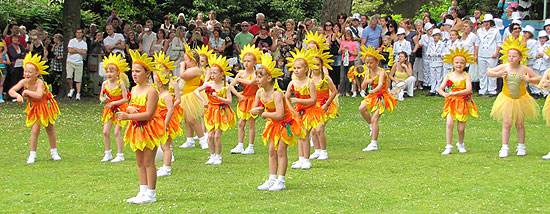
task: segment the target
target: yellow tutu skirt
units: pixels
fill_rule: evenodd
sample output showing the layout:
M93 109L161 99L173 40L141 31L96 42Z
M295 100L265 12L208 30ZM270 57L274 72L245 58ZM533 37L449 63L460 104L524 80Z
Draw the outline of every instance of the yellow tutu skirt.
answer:
M236 118L235 114L233 110L230 106L226 104L220 105L208 105L205 111L204 116L205 126L208 131L211 131L219 129L225 131L231 128L236 126Z
M50 124L54 124L57 117L60 113L58 104L54 98L52 97L50 93L45 93L41 99L31 99L33 98L27 100L27 106L25 112L27 115L26 122L26 126L30 127L37 123L41 126L46 127Z
M254 108L254 104L255 96L245 96L246 98L245 100L241 101L238 102L237 115L238 118L246 120L250 119L252 116L252 118L256 118L257 116L252 115L250 112L251 109Z
M305 138L306 134L303 128L301 118L300 120L299 116L291 113L292 116L287 117L287 119L281 120L276 120L268 119L264 127L264 130L262 134L264 145L268 145L271 140L274 144L274 149L278 151L278 145L279 141L291 146L297 144L297 138Z
M333 119L337 116L338 112L338 107L339 99L337 94L329 106L326 112L327 116L328 114L329 119ZM327 91L317 91L317 104L321 107L326 103L329 97L329 90L325 90Z
M133 121L128 125L125 133L124 140L126 144L130 144L131 149L135 152L137 150L143 151L144 148L148 148L152 150L160 145L165 143L168 137L166 133L163 118L158 114L156 112L151 121Z
M453 120L457 120L461 122L466 122L469 116L478 117L478 109L475 103L471 98L471 95L463 96L465 95L454 95L456 96L451 96L445 99L444 108L443 112L441 116L444 118L450 114Z
M103 124L105 124L109 121L112 121L112 124L122 126L120 127L124 127L127 125L128 121L126 120L117 120L114 115L117 113L115 112L126 112L126 110L128 106L126 103L123 103L123 104L111 107L110 109L105 107L104 107L101 121L102 121Z
M491 116L495 119L499 121L503 121L504 117L510 120L511 124L515 124L517 121L534 120L538 119L538 113L540 109L534 98L533 98L528 94L521 96L517 99L510 98L503 93L500 93L497 97L493 105L491 112Z
M380 90L374 94L371 94L367 95L361 103L366 103L368 111L374 112L378 109L379 110L379 114L382 115L386 110L390 111L390 113L394 111L395 107L397 104L397 102L393 96L386 90Z
M182 95L180 104L186 117L195 118L197 118L203 115L204 111L204 107L202 101L197 97L196 97L194 93L188 93L184 95ZM200 93L206 101L208 98L204 91L201 91Z
M549 95L546 99L546 101L542 111L543 113L543 117L546 121L547 126L550 126L550 97Z
M302 123L305 130L310 131L311 129L318 128L320 124L325 124L328 119L329 119L328 114L324 111L322 109L319 105L316 104L312 106L305 107L300 104L295 105L295 109L301 116Z

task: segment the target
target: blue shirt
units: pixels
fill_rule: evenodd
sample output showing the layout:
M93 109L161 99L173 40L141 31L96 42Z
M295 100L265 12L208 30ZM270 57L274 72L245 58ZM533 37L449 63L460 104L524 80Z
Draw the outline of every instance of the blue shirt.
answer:
M382 27L379 25L378 24L374 30L369 26L363 29L361 37L362 39L366 39L366 41L365 46L368 47L370 46L375 48L376 50L379 46L379 44L382 33Z

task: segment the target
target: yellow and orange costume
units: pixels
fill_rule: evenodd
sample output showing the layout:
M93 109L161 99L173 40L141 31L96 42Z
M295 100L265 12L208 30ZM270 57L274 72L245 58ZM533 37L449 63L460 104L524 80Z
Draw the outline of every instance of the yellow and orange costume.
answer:
M241 84L242 86L242 91L241 93L246 99L238 102L237 115L240 118L246 120L250 119L251 117L256 118L256 116L254 116L249 112L253 107L256 93L259 88L255 83L249 85L245 84ZM245 55L249 54L253 56L256 60L256 64L261 64L261 59L262 53L259 48L255 47L252 43L252 45L245 45L242 50L240 56L241 60L243 60ZM255 74L253 74L246 77L240 77L248 80L252 79ZM246 73L242 69L239 73Z
M170 60L169 56L165 56L165 52L159 52L154 54L154 60L156 64L157 71L155 75L156 75L159 81L164 85L171 84L171 80L170 75L172 74L172 70L176 69L174 62ZM173 107L174 111L172 115L166 128L167 134L172 140L179 136L183 135L183 130L181 127L181 121L183 118L183 108L178 105ZM160 114L164 121L167 116L168 111L164 97L159 97L158 105L156 114ZM172 98L172 102L175 102L173 87L169 87L168 92ZM163 73L167 70L171 71L165 74ZM170 88L173 88L171 93Z
M317 104L321 107L326 104L330 97L330 90L328 86L328 76L323 73L324 78L317 83L315 85L317 96ZM331 59L332 57L329 52L325 52L321 50L315 50L314 53L314 58L318 58L322 61L320 63L329 70L333 70L329 63L335 62ZM337 107L338 99L337 93L335 97L332 101L327 109L326 113L328 116L327 120L330 118L336 118L338 111L338 105ZM323 72L322 70L319 72Z
M111 54L109 56L105 56L103 60L104 65L103 68L110 64L114 65L117 69L119 73L119 79L116 83L117 87L110 89L104 86L103 95L109 98L109 102L119 101L123 99L122 88L119 86L124 83L123 79L127 77L125 72L129 70L128 64L125 59L122 59L121 55ZM105 124L109 121L116 125L123 127L129 122L125 120L118 120L115 118L116 112L126 112L127 103L123 103L119 105L114 105L110 108L107 108L107 103L104 108L101 121ZM105 83L109 84L109 79Z
M373 78L374 82L368 87L372 89L371 90L376 88L380 83L383 86L376 93L372 94L368 94L361 103L366 103L367 109L372 112L379 111L380 116L387 110L393 112L397 103L395 99L388 90L388 74L384 75L384 79L381 81L378 74ZM385 58L381 54L372 47L367 48L364 46L361 47L361 55L363 60L368 56L374 57L380 60ZM366 74L366 79L371 79L370 72ZM377 70L383 70L382 68L378 67ZM382 83L379 82L382 81Z
M213 96L213 93L215 93L222 98L226 98L228 87L229 86L225 86L219 90L216 90L209 86L205 90L208 97L209 102L204 114L205 128L206 126L207 131L214 131L218 129L225 131L231 128L236 126L236 117L235 113L229 104L225 103ZM225 57L221 56L216 57L214 54L209 60L209 65L212 67L217 67L226 75L233 75L228 72L232 66L228 66L228 62ZM221 77L225 79L225 76Z
M185 83L182 88L181 102L180 104L184 111L185 117L197 118L203 115L204 111L204 107L200 99L196 97L192 92L201 85L201 75L199 71L199 74L191 79L185 80ZM186 44L186 53L189 58L198 62L199 59L195 59L192 54L188 54L191 49ZM202 91L201 94L206 99L206 95Z

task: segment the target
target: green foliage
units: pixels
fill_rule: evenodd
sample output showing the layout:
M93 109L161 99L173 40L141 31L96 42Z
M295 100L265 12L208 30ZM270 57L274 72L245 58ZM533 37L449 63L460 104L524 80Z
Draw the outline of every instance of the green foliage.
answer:
M417 13L417 14L414 18L414 20L418 19L422 20L423 11L428 11L432 14L431 16L436 22L440 22L441 21L441 17L440 16L443 12L447 12L449 7L451 6L451 0L432 0L431 2L424 5L421 8Z
M384 4L384 0L371 0L373 1L367 0L354 0L352 4L352 13L368 14L370 15L371 14L380 13L379 8Z

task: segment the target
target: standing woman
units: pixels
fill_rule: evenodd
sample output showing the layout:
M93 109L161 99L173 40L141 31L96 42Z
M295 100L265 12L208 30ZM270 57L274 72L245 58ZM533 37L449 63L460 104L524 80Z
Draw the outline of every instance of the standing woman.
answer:
M416 48L416 44L414 40L414 39L418 33L416 32L414 28L416 26L413 26L410 19L406 18L401 21L402 28L403 27L405 30L405 40L409 42L411 46L411 48L409 56L409 62L412 64L414 64L415 60L414 52L411 51Z
M472 62L478 62L478 59L479 40L478 36L474 33L472 31L474 27L474 23L468 19L463 22L463 32L460 39L461 39L462 45L473 57ZM472 89L476 91L479 89L479 79L478 64L467 64L465 70L470 74L472 83Z
M342 59L340 54L338 50L339 50L341 41L341 37L342 35L340 32L341 27L339 23L332 23L331 21L327 21L324 26L331 24L333 29L329 32L328 27L326 31L327 35L326 38L329 45L329 51L332 56L333 54L332 60L334 61L330 64L334 69L330 70L329 73L330 78L334 81L334 85L338 88L340 83L340 74Z
M417 88L421 90L423 89L422 85L424 80L423 69L423 59L422 57L423 53L423 49L420 44L420 40L423 35L425 34L424 31L423 24L422 20L418 19L414 22L417 34L413 38L414 43L414 47L411 55L415 58L413 65L413 75L416 79L415 88Z
M216 27L213 31L212 37L210 37L208 45L210 50L213 50L214 53L218 55L222 54L224 51L226 47L224 38L221 38L221 33L222 33L221 29Z
M152 56L157 53L163 50L166 37L166 31L162 29L159 29L157 33L157 40L151 43L150 52L149 50L149 55Z
M295 24L294 20L290 19L287 19L285 23L285 31L282 35L282 39L279 43L280 47L280 55L282 58L291 57L290 51L291 52L296 46L297 36L297 32L295 29Z
M187 40L185 36L185 28L182 26L180 26L176 28L176 36L170 43L167 53L168 56L170 56L170 60L175 61L174 64L176 65L176 69L172 72L175 77L179 72L179 66L180 64L183 60L183 56L185 53L185 44L187 44Z
M9 58L10 62L12 62L12 66L10 66L10 69L6 78L7 81L6 88L10 88L22 79L23 79L23 62L25 55L27 51L23 45L19 43L19 37L14 34L10 37L12 43L8 46L7 51ZM15 99L11 101L15 101Z

